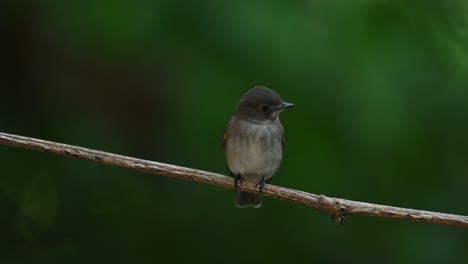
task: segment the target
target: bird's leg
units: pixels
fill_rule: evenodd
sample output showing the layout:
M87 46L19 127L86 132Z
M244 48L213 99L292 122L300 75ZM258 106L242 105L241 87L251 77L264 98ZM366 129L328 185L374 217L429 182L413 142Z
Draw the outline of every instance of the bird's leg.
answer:
M234 176L234 191L237 192L239 188L239 182L241 182L241 178L240 174L238 174Z
M257 186L259 187L259 192L260 192L264 191L262 190L265 189L265 180L263 175L262 178L254 187L258 187Z

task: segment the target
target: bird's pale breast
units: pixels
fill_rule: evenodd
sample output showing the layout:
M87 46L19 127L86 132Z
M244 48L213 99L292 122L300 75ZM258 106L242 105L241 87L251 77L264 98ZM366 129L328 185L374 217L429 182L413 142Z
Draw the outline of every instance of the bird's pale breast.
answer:
M282 143L283 137L283 129L279 121L257 122L253 122L237 120L232 120L229 137L225 144L225 150L228 166L231 172L235 175L240 174L244 179L256 181L264 177L268 179L272 177L280 165L282 158L283 147Z

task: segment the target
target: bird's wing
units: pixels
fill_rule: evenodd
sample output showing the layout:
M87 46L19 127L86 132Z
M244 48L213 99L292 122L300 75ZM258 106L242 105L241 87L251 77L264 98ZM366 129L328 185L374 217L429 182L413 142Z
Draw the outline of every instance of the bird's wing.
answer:
M227 140L229 136L228 129L228 127L230 127L234 121L234 118L236 117L232 117L229 121L225 129L224 129L222 137L221 142L223 146L224 149L225 147L225 145Z
M282 150L284 154L284 152L287 142L287 137L283 129L282 145Z
M225 150L225 145L228 138L228 135L227 128L229 125L228 123L228 126L224 129L223 134L221 140L222 145ZM229 166L227 166L227 168L231 176L236 177L229 168Z
M227 129L225 128L223 132L222 138L221 142L223 146L224 149L225 145L225 144L228 137Z

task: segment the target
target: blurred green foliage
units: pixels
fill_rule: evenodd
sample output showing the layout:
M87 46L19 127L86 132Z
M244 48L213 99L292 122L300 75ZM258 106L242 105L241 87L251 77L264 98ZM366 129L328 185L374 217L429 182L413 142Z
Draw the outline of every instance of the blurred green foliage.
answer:
M0 67L0 131L40 138L153 160L227 174L220 144L220 136L240 96L254 85L264 85L277 91L286 100L298 106L281 115L289 140L284 161L272 183L306 191L356 200L468 215L468 52L467 3L463 1L414 1L392 0L340 1L75 1L2 1L0 11L1 56ZM46 154L0 146L0 263L155 263L159 262L242 263L278 263L306 261L313 263L466 263L468 256L468 234L465 230L383 219L349 217L345 226L336 225L324 215L306 207L266 198L261 210L234 208L234 192L220 188L144 174Z

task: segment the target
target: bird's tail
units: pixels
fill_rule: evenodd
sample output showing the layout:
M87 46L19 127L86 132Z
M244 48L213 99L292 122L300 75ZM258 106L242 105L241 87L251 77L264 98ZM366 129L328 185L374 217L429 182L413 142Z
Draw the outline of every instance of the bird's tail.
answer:
M262 203L261 195L259 194L243 192L238 192L236 203L236 206L239 208L252 207L257 208L261 207Z

